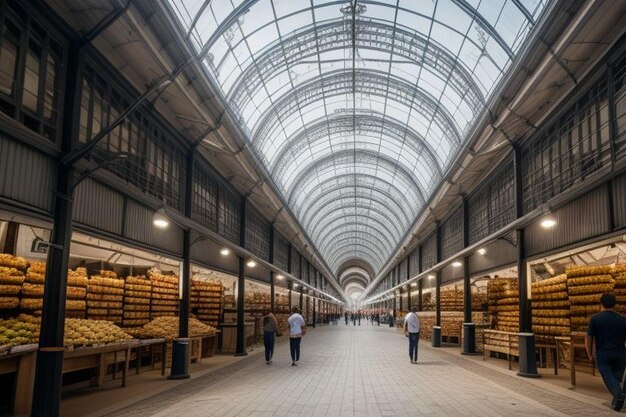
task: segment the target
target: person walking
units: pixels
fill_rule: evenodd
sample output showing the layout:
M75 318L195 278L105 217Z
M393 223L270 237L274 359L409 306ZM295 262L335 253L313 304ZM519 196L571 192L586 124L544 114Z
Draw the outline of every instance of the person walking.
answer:
M297 307L293 307L291 311L292 315L289 317L288 322L290 330L290 350L292 361L292 366L297 366L300 356L300 350L301 340L304 335L306 335L306 324Z
M263 317L264 343L266 364L271 366L274 350L275 338L278 334L278 325L277 320L275 316L272 311L267 311Z
M608 390L614 397L611 405L614 410L619 411L623 408L626 396L622 384L626 363L626 317L613 310L616 304L616 298L614 294L606 293L601 296L602 311L594 315L590 320L585 345L589 360L596 361L597 367Z
M347 326L349 323L349 318L347 310L345 313L345 322Z
M417 309L414 305L410 310L410 313L407 314L404 319L404 328L405 336L409 338L409 353L410 359L412 364L417 364L418 350L419 337L420 331L420 323L419 319L416 314Z

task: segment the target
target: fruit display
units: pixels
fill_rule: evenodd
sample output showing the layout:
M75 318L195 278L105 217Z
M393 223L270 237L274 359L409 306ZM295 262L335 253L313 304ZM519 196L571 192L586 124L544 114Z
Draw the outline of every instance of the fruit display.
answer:
M150 321L150 308L152 292L152 281L144 276L128 276L124 281L124 298L123 321L122 323L124 327L142 326L146 324Z
M210 282L191 279L191 298L190 307L200 321L213 326L217 326L221 318L223 307L223 300L224 286L219 282Z
M28 267L28 262L25 258L14 256L10 254L0 253L0 267L14 268L18 270L23 271Z
M288 334L289 328L288 320L290 316L290 314L282 313L276 313L275 316L277 320L278 326L278 332L284 335Z
M5 320L0 319L0 352L4 351L14 346L33 343L37 343L39 334L40 322L37 318L23 314L20 314L18 317Z
M289 304L289 299L288 294L275 293L275 313L280 314L280 313L284 313L288 314L290 313Z
M106 320L121 325L123 313L124 280L117 277L116 272L101 270L98 275L94 275L90 277L88 282L87 305L87 315L89 319L100 320Z
M70 347L92 346L127 341L133 338L109 321L78 319L69 318L65 320L64 343L65 347ZM38 343L39 334L41 322L40 318L24 314L20 314L18 317L6 320L0 320L0 350L9 348L14 346L32 343Z
M570 317L568 292L567 291L567 275L563 274L555 277L534 282L531 285L532 325L533 331L537 336L538 343L550 343L554 336L561 336L569 333L571 324Z
M179 334L179 319L176 317L163 316L154 319L147 324L140 328L127 329L127 331L135 337L144 339L149 338L163 338L170 339L177 338ZM189 337L197 337L201 336L212 335L216 333L215 327L205 324L194 318L189 318Z
M464 316L463 312L445 312L441 311L441 335L445 338L456 338L455 342L460 342L462 333L462 328L464 320ZM432 340L432 329L436 323L436 312L430 311L422 311L416 313L420 322L420 337L428 340ZM486 313L482 312L472 312L472 321L475 323L485 323L487 320Z
M87 287L88 283L87 270L84 268L77 268L74 270L68 270L67 282L66 303L66 317L73 318L85 318L87 306L86 303Z
M457 311L463 311L463 290L458 288L457 285L450 287L445 287L441 289L440 301L441 305L441 311L450 311L448 312Z
M8 266L0 266L0 310L7 309L14 309L18 307L20 302L19 295L25 278L23 272L22 272L16 268ZM8 258L5 257L5 264L9 263Z
M250 311L261 312L268 311L271 307L271 301L269 291L266 292L262 291L256 291L252 292L247 292L244 297L245 301L245 307L246 311Z
M571 331L578 332L586 331L591 316L601 310L600 302L600 298L603 293L612 292L614 288L613 268L610 266L574 266L576 267L567 268L565 272L567 277L567 293L570 304L571 322Z
M519 332L519 297L518 282L516 278L501 278L495 277L487 283L487 293L488 309L492 316L492 328L496 330L511 332Z
M152 294L150 312L151 310L151 318L167 316L177 316L179 305L179 277L175 275L165 275L155 268L149 271L150 280L152 283Z
M80 319L68 318L65 323L64 345L77 347L84 346L90 346L114 343L131 340L133 338L120 328L109 321L103 320Z
M626 314L626 264L621 265L617 265L613 273L614 281L614 288L613 292L617 299L617 304L615 310L622 314Z

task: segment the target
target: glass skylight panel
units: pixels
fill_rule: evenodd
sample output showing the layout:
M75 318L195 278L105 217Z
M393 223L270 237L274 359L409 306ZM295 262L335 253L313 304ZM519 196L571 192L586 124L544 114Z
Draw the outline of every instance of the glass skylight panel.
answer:
M352 16L349 1L313 0L261 0L251 3L240 0L169 0L173 14L178 18L185 34L189 32L198 52L209 47L205 63L208 74L216 80L232 113L294 212L332 268L356 255L379 270L438 184L511 63L511 55L519 51L548 0L434 0L358 0L356 54L353 61ZM318 234L329 227L338 229L330 235L341 239L316 241Z

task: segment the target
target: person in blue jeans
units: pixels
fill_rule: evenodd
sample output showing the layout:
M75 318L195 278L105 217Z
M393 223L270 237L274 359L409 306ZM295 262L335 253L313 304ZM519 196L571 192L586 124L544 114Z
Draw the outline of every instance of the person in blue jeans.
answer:
M595 360L599 371L606 386L613 396L612 408L619 412L622 408L626 397L622 386L622 382L626 365L626 318L613 310L616 304L616 298L613 294L607 293L601 296L602 311L591 318L586 339L586 350L590 360Z
M274 349L275 338L278 333L278 325L277 320L275 316L272 311L268 311L263 317L264 340L265 354L266 364L271 366Z
M296 307L292 307L292 314L288 320L290 331L290 350L292 361L292 366L296 366L300 358L300 346L302 337L306 334L306 326L305 322L303 318L299 313L299 309Z
M405 334L409 339L409 353L410 359L412 364L417 364L418 348L420 329L420 322L416 314L417 308L413 306L410 312L405 316L404 323L404 328Z

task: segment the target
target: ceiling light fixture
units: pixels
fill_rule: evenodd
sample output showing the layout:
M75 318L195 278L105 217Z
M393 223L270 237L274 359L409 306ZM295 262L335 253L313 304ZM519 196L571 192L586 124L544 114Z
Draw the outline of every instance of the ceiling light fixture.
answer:
M462 266L463 265L460 261L456 261L452 263L452 266L457 268Z
M163 208L159 208L153 215L153 225L157 227L157 228L164 229L168 227L170 222L168 218L165 213L165 211Z
M429 275L428 278L430 280L434 279L436 277L433 275Z
M256 267L257 263L253 260L249 260L246 264L248 267L252 268Z
M481 248L479 249L478 249L477 253L481 255L485 255L487 252L485 248Z
M283 280L284 278L284 276L280 274L276 275L275 278L279 280Z
M220 250L220 254L226 256L230 254L230 250L227 248L223 248Z
M556 220L550 217L543 219L540 224L542 228L547 229L553 228L557 224Z

